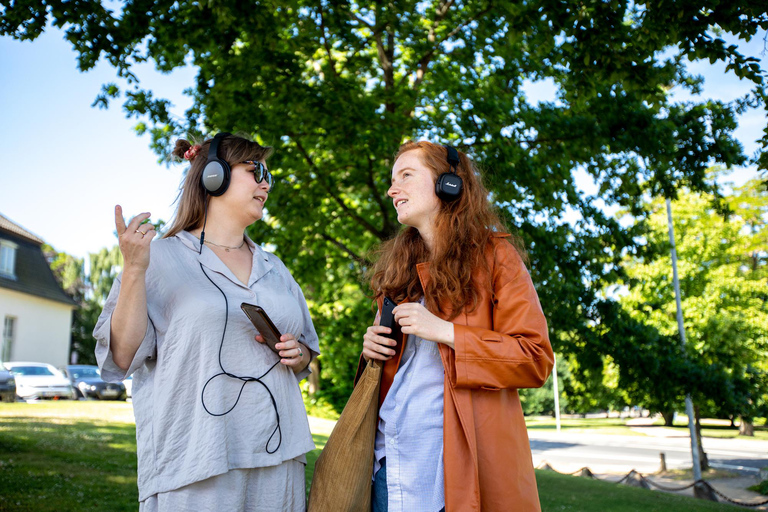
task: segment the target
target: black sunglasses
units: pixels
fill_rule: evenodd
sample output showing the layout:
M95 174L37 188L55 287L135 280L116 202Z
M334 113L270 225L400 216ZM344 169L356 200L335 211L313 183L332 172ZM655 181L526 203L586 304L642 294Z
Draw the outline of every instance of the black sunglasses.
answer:
M263 163L256 161L242 161L243 164L253 165L255 167L249 172L253 172L256 183L260 183L265 180L269 186L268 192L272 191L274 184L274 180L273 176Z

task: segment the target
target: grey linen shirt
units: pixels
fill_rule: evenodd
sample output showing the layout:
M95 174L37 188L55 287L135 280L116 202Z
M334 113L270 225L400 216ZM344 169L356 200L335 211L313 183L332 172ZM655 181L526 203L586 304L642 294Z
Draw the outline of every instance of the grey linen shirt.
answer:
M207 381L222 371L219 360L225 371L238 376L259 377L280 359L267 346L255 341L256 330L240 308L242 301L258 305L265 310L281 333L293 333L310 351L313 358L319 354L318 340L302 291L279 258L246 240L253 253L252 270L247 286L238 280L223 262L206 246L199 255L199 239L184 230L175 236L151 242L150 266L146 273L148 324L144 338L128 370L124 372L114 363L110 343L110 326L121 283L121 275L116 279L94 331L97 359L103 380L117 382L133 374L133 404L137 430L139 502L159 492L167 492L234 469L274 466L293 458L305 463L304 453L315 449L298 383L310 373L308 368L295 375L289 367L278 363L262 380L273 393L279 413L282 438L279 448L280 434L272 434L277 424L274 408L266 389L257 382L247 382L234 410L223 416L212 416L203 409L201 394ZM209 382L205 390L205 406L214 414L224 413L235 404L244 382L221 374ZM221 293L209 280L204 273L227 295L228 311ZM226 310L228 319L222 346Z

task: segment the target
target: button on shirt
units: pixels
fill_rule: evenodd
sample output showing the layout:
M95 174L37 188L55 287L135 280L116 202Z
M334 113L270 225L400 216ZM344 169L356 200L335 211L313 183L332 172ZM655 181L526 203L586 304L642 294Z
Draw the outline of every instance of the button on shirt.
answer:
M386 472L389 512L414 511L436 512L444 508L443 439L443 419L444 369L436 342L424 340L414 335L409 335L401 360L400 366L394 378L393 383L380 409L375 445L375 461L374 474L381 466L381 460L386 456Z
M266 389L257 382L247 382L234 410L219 418L206 413L200 396L207 381L222 370L219 364L219 348L223 369L235 375L259 377L281 359L265 345L253 340L257 332L240 307L242 301L258 305L265 310L281 333L292 333L317 357L318 341L302 291L281 261L246 238L253 254L251 274L247 285L239 281L224 263L206 246L199 255L199 239L184 230L175 236L152 242L150 264L146 274L148 320L145 336L128 370L123 372L113 361L110 343L110 323L120 289L121 277L116 279L94 332L97 359L103 380L118 382L133 373L133 403L137 429L138 475L139 500L237 469L273 466L294 458L305 463L304 454L314 448L298 382L309 374L308 368L296 375L285 365L277 364L262 380L273 393L279 413L282 438L277 433L270 439L277 424L274 408ZM243 381L222 375L212 379L205 389L205 406L213 413L223 413L236 403Z

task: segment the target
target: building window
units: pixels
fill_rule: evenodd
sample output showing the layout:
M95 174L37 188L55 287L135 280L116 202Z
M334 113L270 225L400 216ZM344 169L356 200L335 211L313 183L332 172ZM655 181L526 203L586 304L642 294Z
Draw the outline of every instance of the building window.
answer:
M2 351L0 354L0 361L7 362L11 360L15 330L16 317L6 316L4 323L2 343Z
M0 274L4 277L15 279L16 276L15 271L15 267L16 251L18 246L14 243L3 240L0 240Z

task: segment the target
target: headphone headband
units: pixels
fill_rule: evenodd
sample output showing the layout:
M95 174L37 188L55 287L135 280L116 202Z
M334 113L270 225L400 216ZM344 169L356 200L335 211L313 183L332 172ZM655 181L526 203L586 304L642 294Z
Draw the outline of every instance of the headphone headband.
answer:
M460 163L458 152L455 148L449 145L444 146L447 150L447 160L451 168L451 170L454 174L456 171L456 169Z
M221 141L224 138L232 134L225 132L220 132L215 136L211 142L209 149L208 156L208 161L214 160L218 160L218 148Z

